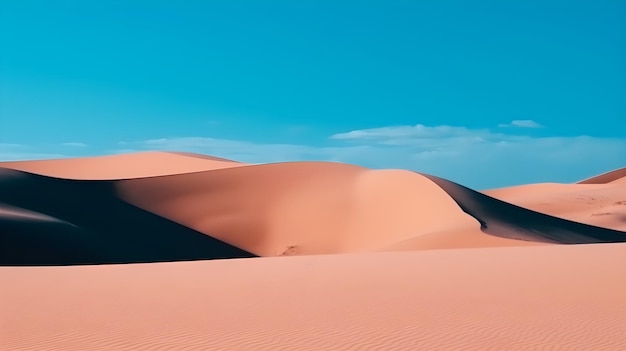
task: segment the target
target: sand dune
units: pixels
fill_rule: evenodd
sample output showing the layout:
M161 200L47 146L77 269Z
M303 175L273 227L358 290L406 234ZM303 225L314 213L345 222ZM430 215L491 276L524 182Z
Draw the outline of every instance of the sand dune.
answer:
M584 224L559 218L523 208L491 197L438 177L428 175L427 177L439 185L449 193L461 207L466 212L478 219L481 223L483 231L490 234L507 238L564 244L580 244L610 242L626 242L626 232Z
M7 350L397 350L621 350L626 343L626 335L623 331L626 309L625 286L626 244L604 244L485 249L445 250L393 253L291 257L126 265L0 268L0 314L2 321L0 349Z
M497 198L532 210L573 221L620 231L626 231L626 184L620 182L621 178L608 183L590 184L533 184L485 191L484 193Z
M454 231L477 239L485 246L514 246L527 244L517 240L480 240L485 234L480 231L480 223L473 217L463 212L451 197L432 181L416 173L398 170L374 171L344 164L315 162L295 162L241 167L173 176L128 180L119 182L119 193L121 197L135 205L260 256L338 253L368 251L394 247L400 242L403 249L432 248L430 241L414 240L421 236L444 231ZM458 246L459 242L452 238L450 245ZM445 241L435 247L448 247Z
M616 170L615 170L598 175L578 182L578 184L604 184L614 182L618 182L622 183L626 181L626 168L621 168Z
M0 163L0 346L0 350L426 350L621 350L626 343L623 331L626 302L624 294L626 254L626 240L626 174L621 169L574 184L536 184L478 192L436 176L400 170L373 170L341 163L301 162L249 165L209 156L185 153L153 152L78 159Z
M238 162L216 157L186 153L163 152L153 151L147 152L95 157L29 161L0 162L0 168L8 168L58 178L85 180L105 180L137 178L186 173L234 167L244 165Z
M440 178L399 170L374 171L337 163L298 162L250 166L157 178L129 180L119 183L120 196L133 204L261 256L354 252L375 250L505 246L520 246L535 242L569 244L626 241L621 225L598 227L599 221L584 224L532 211L497 200Z
M1 201L8 205L49 218L48 224L2 219L4 229L0 235L6 253L0 257L0 264L79 264L163 261L239 257L352 253L356 252L537 245L550 243L571 244L626 241L625 232L587 225L531 211L493 198L437 177L400 170L372 170L345 164L321 162L295 162L258 165L247 165L208 156L161 152L83 159L19 162L3 165L49 175L63 175L66 179L57 179L5 168L0 173ZM97 176L97 172L106 173L106 177ZM145 170L137 165L147 164ZM92 180L76 180L88 177Z
M0 265L49 265L145 262L238 257L252 257L249 253L128 204L117 198L111 182L85 182L54 179L0 168Z

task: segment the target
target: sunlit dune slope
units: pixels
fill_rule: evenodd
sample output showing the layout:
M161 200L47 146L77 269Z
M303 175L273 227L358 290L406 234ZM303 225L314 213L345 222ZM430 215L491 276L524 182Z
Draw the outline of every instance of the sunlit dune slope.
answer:
M532 184L486 191L483 193L497 198L529 209L574 221L621 231L626 231L626 183L621 182L622 178L607 183L591 184L556 184L552 183L544 184Z
M374 171L346 164L315 162L294 162L249 166L180 175L120 181L118 187L120 196L132 204L261 256L358 252L394 247L401 242L400 249L414 249L453 246L457 246L455 235L433 247L431 242L416 240L420 236L441 232L451 232L479 239L488 236L480 231L480 224L475 218L463 212L451 197L437 185L421 175L409 171L393 170ZM488 238L480 241L482 246L526 245L520 241Z
M244 164L238 162L216 157L186 153L177 153L153 151L146 152L94 157L28 161L0 162L0 167L9 168L52 177L83 180L105 180L137 178L204 171L225 168L236 167Z
M181 153L152 152L85 159L32 161L1 164L16 169L0 168L0 237L4 254L0 258L3 264L79 264L163 261L239 257L351 253L355 252L565 244L576 244L626 241L626 233L612 229L623 229L618 211L602 217L613 222L601 223L548 211L543 214L496 199L438 177L400 170L372 170L347 164L324 162L294 162L254 165L248 165L209 156ZM619 198L624 192L623 186L614 182L606 184L580 184L572 186L587 187L613 187L605 196L617 207L622 208ZM485 193L521 205L525 204L505 199L529 192L510 188ZM545 195L561 193L539 185ZM605 228L574 222L567 219L598 225L604 224ZM27 168L27 172L43 174L48 176L25 173L16 168Z
M526 240L564 244L579 244L609 242L621 242L626 241L626 232L600 227L563 219L523 208L497 199L467 188L447 180L431 175L425 175L446 190L464 211L481 221L483 231L492 235Z

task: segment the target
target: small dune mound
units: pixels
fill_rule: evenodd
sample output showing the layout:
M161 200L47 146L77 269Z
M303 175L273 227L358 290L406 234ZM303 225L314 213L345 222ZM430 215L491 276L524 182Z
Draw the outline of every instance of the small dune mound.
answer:
M623 182L625 178L619 178L608 183L588 184L558 184L554 183L538 184L531 184L484 191L485 194L496 198L531 210L572 221L619 231L626 232L626 207L620 206L622 202L626 203L626 187Z
M622 183L626 182L626 168L621 168L616 170L615 170L598 175L578 182L578 184L604 184L613 182L617 182Z
M446 190L465 212L478 219L481 223L483 231L490 234L507 238L562 244L583 244L607 242L626 242L626 232L589 225L559 218L520 207L491 197L447 180L431 175L425 175L430 179Z

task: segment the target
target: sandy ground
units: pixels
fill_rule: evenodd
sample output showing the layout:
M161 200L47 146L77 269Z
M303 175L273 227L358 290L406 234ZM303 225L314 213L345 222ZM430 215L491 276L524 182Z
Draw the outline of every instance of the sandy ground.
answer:
M368 254L354 254L122 265L0 268L0 278L4 284L0 294L1 332L0 349L9 350L447 350L622 350L626 344L626 299L624 295L626 244L596 244L588 245L422 251Z
M303 162L249 165L215 157L185 153L151 152L89 158L40 161L0 162L0 334L0 350L419 350L515 350L522 349L623 350L626 344L626 298L624 293L626 234L626 172L623 168L573 184L535 184L478 192L435 176L400 170L373 170L339 163Z

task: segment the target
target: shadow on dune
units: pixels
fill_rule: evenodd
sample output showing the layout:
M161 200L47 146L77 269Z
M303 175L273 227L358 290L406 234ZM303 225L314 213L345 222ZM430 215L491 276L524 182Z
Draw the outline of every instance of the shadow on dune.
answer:
M626 177L626 168L622 168L608 172L577 182L577 184L605 184L617 180L621 178Z
M482 231L495 236L513 239L551 243L566 244L581 244L619 242L626 242L626 232L617 231L562 219L523 208L488 196L453 182L431 175L420 173L434 182L442 188L456 201L463 211L476 218L481 224Z
M78 181L50 178L8 169L0 168L0 265L64 265L153 262L253 257L253 254L131 205L116 197L113 182L105 181Z

